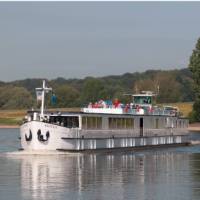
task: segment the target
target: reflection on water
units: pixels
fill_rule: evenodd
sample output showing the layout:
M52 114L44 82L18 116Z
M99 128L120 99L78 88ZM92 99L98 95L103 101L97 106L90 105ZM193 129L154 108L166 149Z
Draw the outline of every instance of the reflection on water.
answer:
M124 199L149 200L200 200L200 146L194 146L192 147L172 148L168 149L139 152L103 154L78 155L53 155L49 156L45 155L7 155L0 153L0 200L9 200L13 199L17 200L34 199L49 200L84 199L99 200L106 199L120 200ZM14 130L4 130L0 129L0 152L11 151L15 151L19 147L19 143L18 139L19 133L18 129ZM192 135L193 138L199 138L199 135Z
M19 174L19 183L21 186L21 191L22 199L96 199L126 199L149 200L153 200L160 199L164 200L179 199L183 200L194 199L199 199L199 195L193 189L193 178L191 161L193 162L188 154L182 153L178 154L171 152L166 153L161 153L129 154L114 154L106 155L100 154L69 156L62 155L46 156L26 156L15 158L7 158L12 163L18 163L20 171Z

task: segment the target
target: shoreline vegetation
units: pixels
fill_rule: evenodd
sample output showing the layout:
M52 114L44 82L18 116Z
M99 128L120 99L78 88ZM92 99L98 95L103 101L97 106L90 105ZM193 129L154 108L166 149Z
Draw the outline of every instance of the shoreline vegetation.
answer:
M19 128L25 115L26 115L27 110L0 110L0 128ZM177 106L180 110L184 117L188 117L190 112L192 111L192 107L193 103L191 102L182 102L178 103L172 103L160 104L160 106L165 105ZM71 112L69 111L74 112L80 111L80 108L56 108L54 109L48 109L48 111L56 112L54 111ZM189 130L192 131L200 131L200 123L192 123L191 125L190 123Z
M59 77L55 79L47 80L47 86L53 88L53 91L48 94L46 98L46 105L50 108L75 107L80 107L90 102L95 102L101 99L112 100L117 99L121 102L127 103L130 102L131 96L126 94L134 94L143 91L152 91L159 94L156 97L156 103L188 102L192 102L196 99L194 97L195 95L193 85L193 80L192 73L187 67L182 69L166 70L154 70L150 69L140 73L136 72L132 73L126 73L119 75L114 75L99 77L86 77L82 79L67 79ZM35 88L41 86L43 79L26 79L22 80L7 82L0 81L0 109L6 110L17 109L25 109L37 106Z

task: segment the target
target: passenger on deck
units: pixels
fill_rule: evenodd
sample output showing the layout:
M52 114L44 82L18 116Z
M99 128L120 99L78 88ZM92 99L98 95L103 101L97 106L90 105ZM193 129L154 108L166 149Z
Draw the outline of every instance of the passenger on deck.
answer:
M118 108L120 104L120 101L117 99L115 99L113 103L114 107L114 108Z
M99 100L98 104L98 108L103 108L103 105L104 101L103 100Z
M105 102L106 101L102 101L102 106L103 108L107 108L107 106Z
M113 105L111 100L107 100L105 101L107 108L112 108Z
M96 101L93 106L93 108L98 108L98 103Z
M130 104L126 104L125 109L126 114L128 112L130 108Z
M88 104L88 108L92 108L93 106L91 102Z

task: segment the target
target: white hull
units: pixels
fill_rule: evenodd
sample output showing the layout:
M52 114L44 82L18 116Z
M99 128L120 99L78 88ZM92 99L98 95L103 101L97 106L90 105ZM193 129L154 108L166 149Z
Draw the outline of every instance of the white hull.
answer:
M144 130L144 135L144 137L139 137L137 131L130 133L122 133L122 131L112 131L112 132L104 130L100 133L98 130L90 131L90 133L84 131L77 128L67 128L56 125L51 124L37 121L32 121L26 123L22 125L20 129L21 137L21 145L22 149L27 150L85 150L106 149L123 148L140 147L161 145L184 144L188 143L188 136L186 131L175 130L169 130L163 129L157 130L158 136L149 136L145 133L149 133L150 130ZM41 140L38 135L38 131L43 135ZM49 133L49 136L46 134Z
M67 128L55 125L37 121L32 121L22 125L20 128L21 138L21 143L22 149L29 150L55 150L62 147L64 141L60 138L65 137L72 137L72 133L76 133L78 131L76 130L71 130ZM47 140L46 135L46 133L49 132L49 137L47 141L40 141L38 138L38 134L37 134L39 129L40 129L43 136L44 136L43 139ZM32 133L32 140L30 141L26 141L25 133L29 138L30 136L30 130ZM70 147L70 145L69 143L68 148L72 148L74 147Z

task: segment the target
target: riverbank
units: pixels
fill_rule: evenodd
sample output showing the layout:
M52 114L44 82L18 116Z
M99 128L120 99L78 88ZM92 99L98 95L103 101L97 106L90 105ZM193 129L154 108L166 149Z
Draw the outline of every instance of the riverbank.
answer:
M200 123L194 123L190 124L188 129L189 131L200 132Z
M27 110L0 110L0 128L19 128L19 127L21 124L23 119L26 114ZM48 111L52 111L54 112L61 111L65 112L74 111L80 111L80 108L58 108L54 109L48 109Z
M0 125L0 129L15 129L20 127L20 125Z

